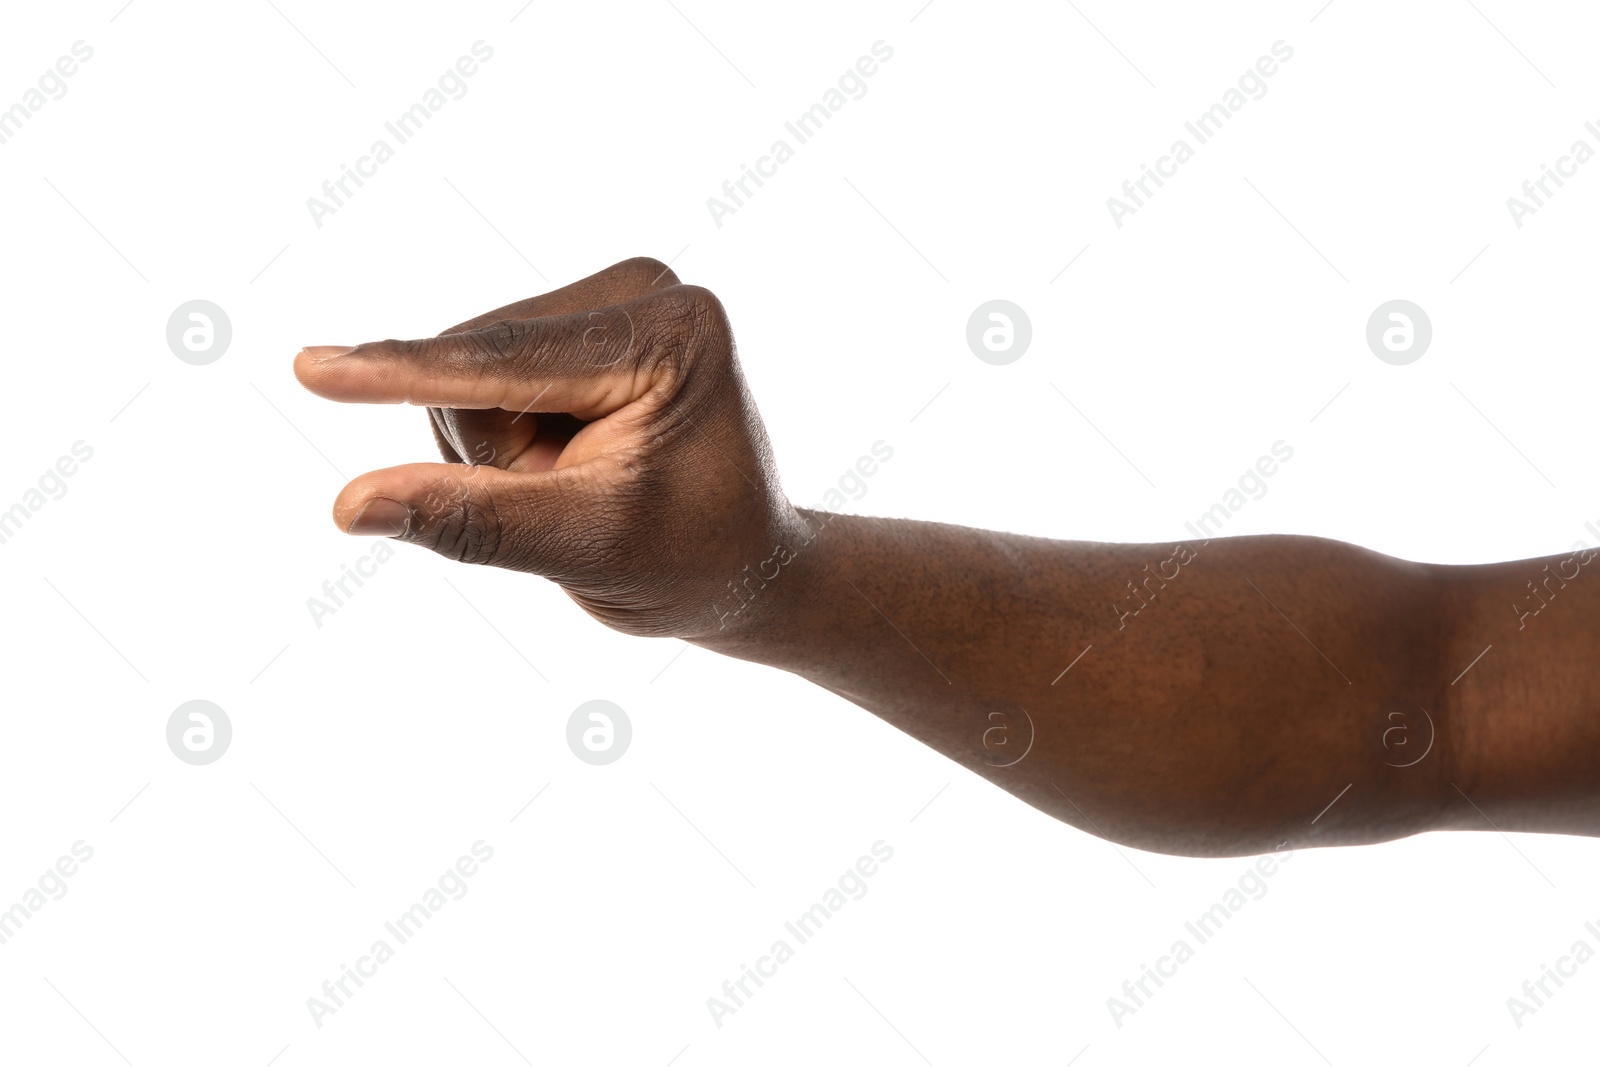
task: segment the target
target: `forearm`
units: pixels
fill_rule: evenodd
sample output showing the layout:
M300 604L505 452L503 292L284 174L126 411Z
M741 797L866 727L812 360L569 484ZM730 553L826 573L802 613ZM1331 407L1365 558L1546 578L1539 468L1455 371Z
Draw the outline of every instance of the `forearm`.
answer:
M1187 545L1059 542L922 522L811 515L828 521L763 588L753 584L741 624L699 641L706 647L795 672L859 704L1027 802L1080 828L1148 849L1188 854L1246 854L1287 846L1383 840L1442 825L1460 799L1450 784L1453 753L1439 601L1447 569L1400 561L1336 542L1300 537L1235 538ZM1416 708L1396 735L1390 712ZM1399 768L1426 746L1427 758Z
M798 513L783 499L770 444L734 356L731 326L713 293L679 283L664 263L628 260L562 289L497 309L437 338L306 349L296 359L296 376L316 393L342 401L427 404L447 464L409 464L368 473L347 485L333 505L334 521L346 532L394 536L458 559L551 577L590 615L627 634L685 637L711 649L790 670L850 699L1042 810L1112 839L1177 853L1240 854L1294 845L1373 842L1434 828L1503 828L1600 834L1600 656L1600 580L1582 574L1596 553L1479 567L1422 566L1314 537L1247 537L1184 545L1057 542L935 524Z

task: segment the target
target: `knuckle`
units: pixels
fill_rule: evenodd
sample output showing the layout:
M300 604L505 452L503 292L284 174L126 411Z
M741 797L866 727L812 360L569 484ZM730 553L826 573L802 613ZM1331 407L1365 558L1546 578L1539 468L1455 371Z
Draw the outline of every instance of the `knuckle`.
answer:
M671 287L679 284L679 279L667 264L653 257L642 256L631 258L618 264L616 269L637 280L640 285L647 289L655 289Z
M476 374L500 369L513 363L526 347L527 323L517 320L499 319L469 330L414 341L381 343L396 346L395 353L426 367L456 374Z
M354 347L347 355L391 359L407 355L415 348L413 342L392 338L375 341L365 342Z
M440 528L434 550L458 562L483 565L493 564L499 559L503 542L503 528L497 511L492 504L485 505L475 501L467 501L452 513L451 520Z
M526 335L525 324L517 320L499 320L458 336L451 341L442 343L440 347L444 353L460 352L464 361L473 364L502 361L517 353Z
M420 523L415 538L433 551L459 562L485 565L502 564L507 538L506 524L497 504L487 493L475 492L464 484L456 482L437 486L424 497L422 512L424 521Z
M725 311L719 298L710 290L699 285L680 284L663 293L664 305L674 313L698 326L717 324L726 321Z
M653 331L658 345L678 364L707 352L717 353L725 349L731 333L723 306L714 293L703 287L691 285L677 285L658 294L653 300Z

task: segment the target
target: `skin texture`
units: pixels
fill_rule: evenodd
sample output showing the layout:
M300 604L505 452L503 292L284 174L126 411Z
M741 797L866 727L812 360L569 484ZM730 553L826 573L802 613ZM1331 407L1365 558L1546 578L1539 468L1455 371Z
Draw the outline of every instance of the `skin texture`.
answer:
M1428 830L1463 829L1600 834L1600 658L1600 564L1593 551L1477 567L1410 563L1339 542L1300 536L1237 537L1172 545L1056 541L933 523L833 515L793 507L782 491L766 433L738 366L730 325L719 301L651 259L634 259L556 291L489 312L432 338L302 350L294 369L304 387L333 401L427 405L444 463L404 465L361 475L337 496L333 520L346 532L395 537L458 559L547 576L598 621L629 634L680 638L718 652L790 671L850 700L1035 807L1090 833L1147 850L1198 856L1250 855L1284 848L1381 842Z

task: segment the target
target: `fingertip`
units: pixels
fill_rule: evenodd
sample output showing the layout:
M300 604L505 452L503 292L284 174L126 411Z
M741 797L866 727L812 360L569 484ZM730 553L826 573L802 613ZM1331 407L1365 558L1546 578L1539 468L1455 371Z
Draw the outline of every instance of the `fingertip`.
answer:
M396 536L409 530L416 531L425 525L440 503L461 495L452 486L457 470L452 464L412 463L366 473L347 484L339 493L332 506L331 518L341 532L353 535Z
M301 349L296 355L294 362L295 374L304 381L305 373L321 364L349 353L354 350L353 346L308 346Z
M340 491L331 508L331 519L342 533L351 534L360 533L355 528L358 520L366 509L373 503L379 500L393 501L395 497L404 495L392 484L386 485L370 473L351 482Z
M304 387L311 389L311 380L315 370L316 364L314 360L309 354L310 350L303 348L295 355L292 365L294 374L298 382Z
M294 358L294 373L302 387L323 398L345 403L403 403L408 399L403 395L395 395L391 386L392 369L382 363L359 356L344 358L343 354L354 350L327 346L302 349ZM335 351L341 355L325 354Z

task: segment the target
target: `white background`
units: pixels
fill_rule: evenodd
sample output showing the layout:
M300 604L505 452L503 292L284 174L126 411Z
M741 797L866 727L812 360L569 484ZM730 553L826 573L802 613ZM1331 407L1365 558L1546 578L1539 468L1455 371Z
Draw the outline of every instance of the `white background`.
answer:
M1308 1L1213 4L827 3L780 9L715 0L337 5L109 0L11 8L0 41L0 108L12 105L79 39L94 55L0 152L8 403L0 511L17 502L80 439L94 454L0 551L6 634L0 908L11 906L79 839L94 855L0 952L0 1059L64 1064L619 1063L1126 1064L1182 1061L1482 1064L1569 1060L1587 1051L1600 975L1592 963L1518 1029L1505 1002L1600 920L1600 868L1589 840L1478 833L1298 854L1138 1013L1115 1025L1106 1005L1251 867L1124 851L1045 817L850 705L785 674L604 630L539 579L457 565L407 545L319 628L305 602L373 546L338 532L328 509L347 476L437 455L421 410L337 406L299 390L289 366L299 346L425 334L637 254L655 255L724 299L790 495L811 504L878 439L895 450L852 509L1087 540L1174 540L1278 439L1295 453L1228 531L1320 533L1414 559L1476 563L1566 551L1600 515L1593 474L1595 162L1518 229L1505 202L1600 118L1594 12L1577 3ZM1105 203L1281 39L1295 52L1250 103L1120 230ZM879 839L895 854L827 927L720 1028L705 1005ZM320 1028L305 1004L480 838L495 857ZM344 207L315 226L305 203L481 39L494 56ZM882 39L894 56L745 206L716 226L705 204ZM564 742L568 714L595 697L618 702L633 720L633 747L610 767L581 764ZM208 367L180 363L164 340L168 314L192 298L217 302L232 320L232 347ZM1391 367L1365 347L1366 317L1394 297L1426 308L1436 336L1417 363ZM967 315L994 297L1027 309L1034 342L1017 363L990 367L966 348ZM200 697L226 709L235 737L214 765L186 766L164 742L172 709Z

